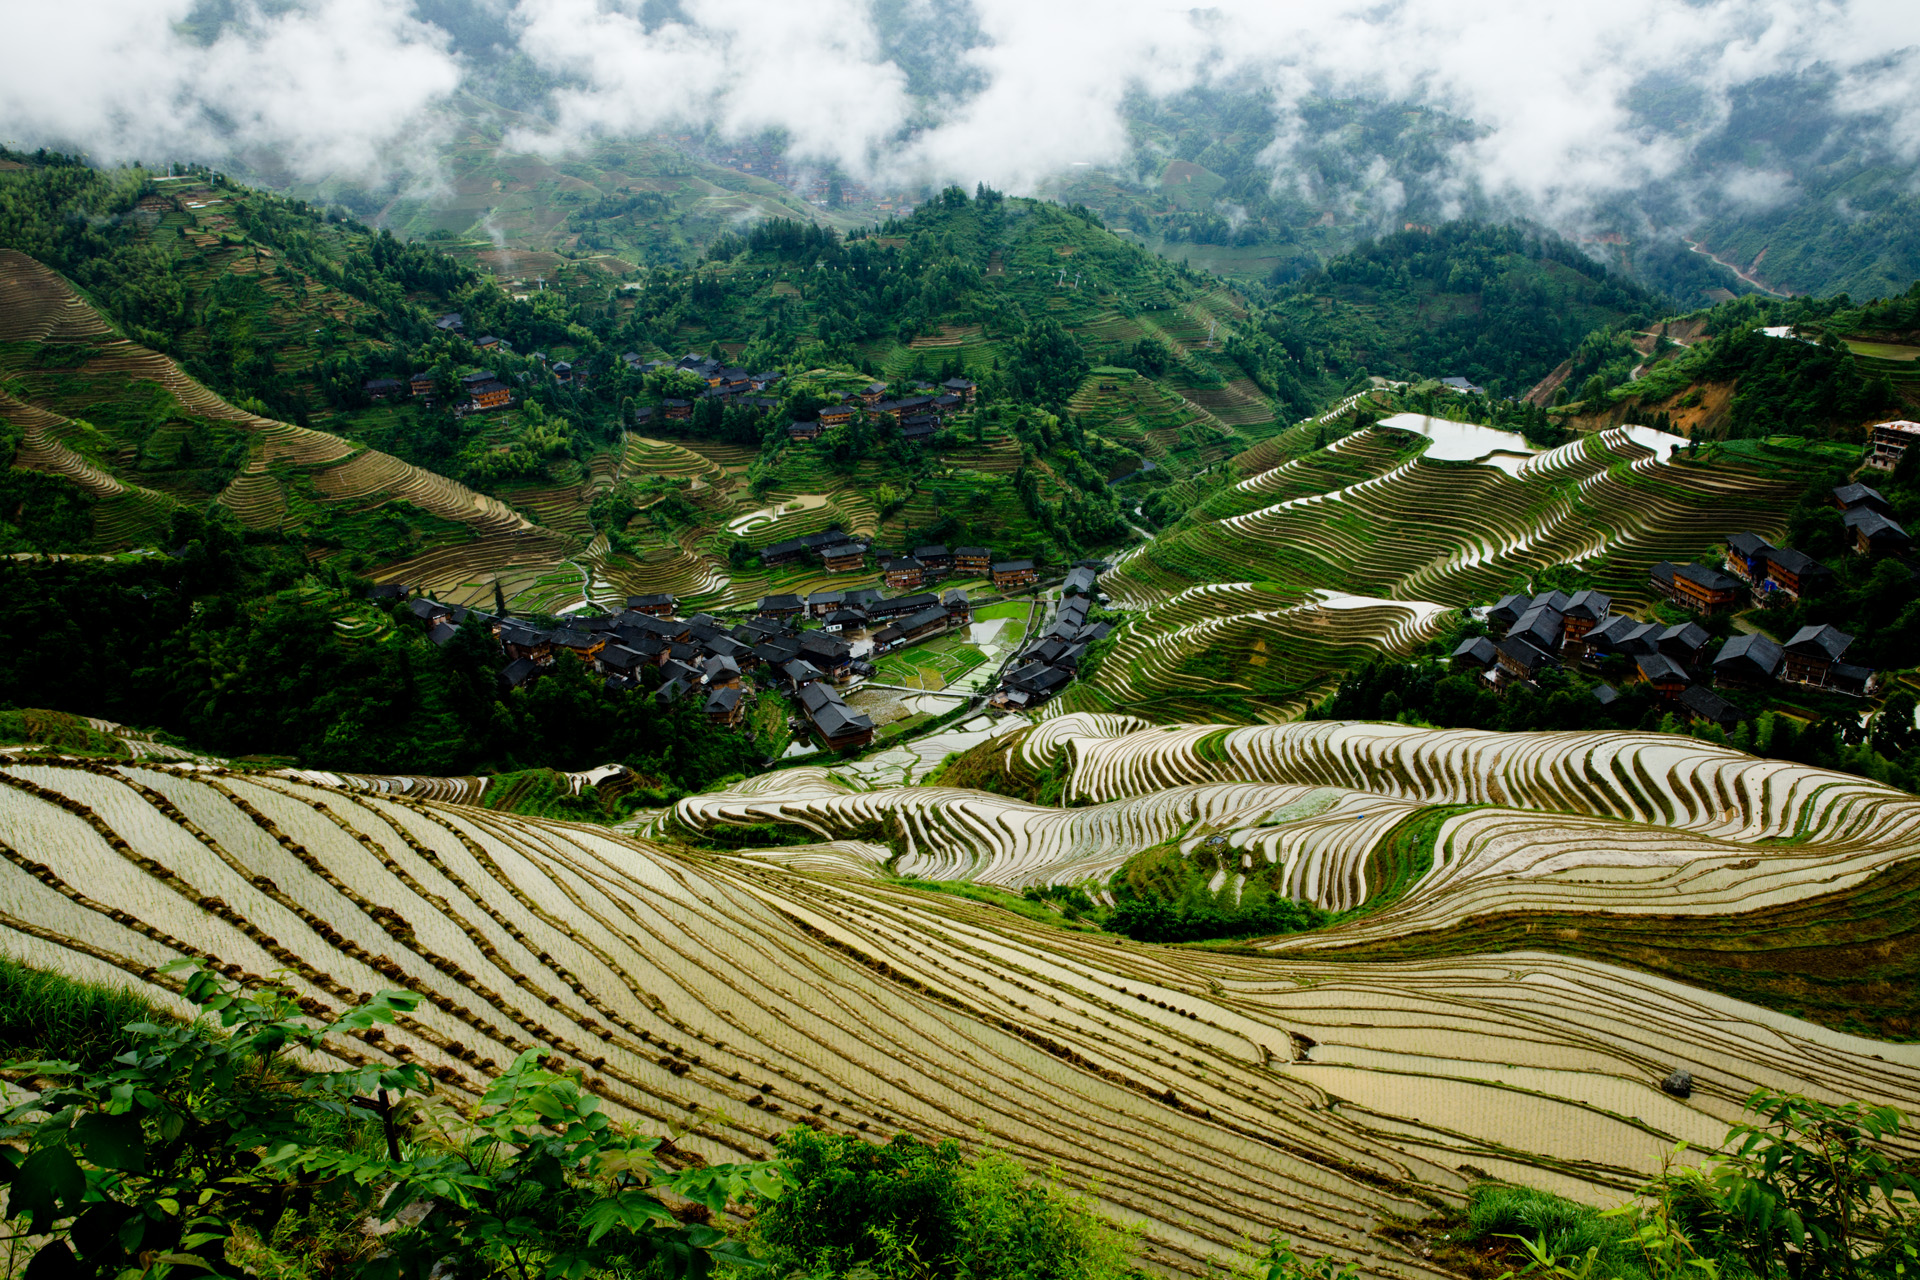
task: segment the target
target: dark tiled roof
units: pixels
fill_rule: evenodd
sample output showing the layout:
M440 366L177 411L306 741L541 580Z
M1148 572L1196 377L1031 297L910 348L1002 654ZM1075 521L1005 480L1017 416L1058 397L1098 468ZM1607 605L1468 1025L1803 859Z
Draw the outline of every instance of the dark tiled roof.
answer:
M1612 646L1624 653L1632 654L1653 652L1657 646L1659 632L1664 629L1656 623L1637 623L1614 637Z
M1517 619L1529 606L1530 602L1528 597L1518 594L1510 594L1500 598L1490 609L1490 617L1509 623Z
M1451 656L1455 660L1465 659L1475 662L1483 668L1497 662L1498 650L1495 644L1487 637L1481 636L1464 640L1456 647Z
M602 665L618 671L628 671L647 662L645 655L620 645L610 645L597 656Z
M1711 592L1733 591L1740 585L1738 580L1720 571L1697 565L1688 564L1673 567L1673 573L1676 578L1684 578L1704 590Z
M1831 569L1802 552L1790 547L1776 547L1768 550L1765 554L1767 561L1785 571L1803 579L1811 575L1831 575Z
M1591 619L1596 621L1609 615L1611 607L1611 597L1592 588L1578 592L1570 598L1563 612L1566 616L1579 619Z
M1564 629L1564 617L1557 608L1547 605L1535 605L1513 625L1510 634L1528 640L1540 648L1549 652L1558 645Z
M1856 506L1845 513L1843 521L1846 526L1871 540L1880 539L1902 542L1910 541L1909 536L1900 524L1870 507Z
M1731 703L1703 686L1694 685L1681 692L1677 700L1680 705L1698 717L1723 725L1734 724L1739 718L1739 712Z
M1834 497L1843 507L1851 508L1865 502L1877 503L1884 509L1890 509L1886 499L1878 490L1862 483L1853 483L1836 487L1832 491Z
M1829 625L1801 627L1784 645L1785 652L1832 662L1837 661L1850 645L1854 637Z
M1689 622L1668 627L1659 633L1656 643L1662 647L1676 647L1689 651L1697 651L1706 645L1711 638L1710 633L1696 623Z
M1742 633L1734 636L1725 643L1714 659L1713 666L1716 672L1726 671L1753 670L1769 676L1778 671L1783 661L1783 652L1780 646L1770 638L1757 633Z
M1641 676L1651 683L1676 682L1687 683L1690 679L1684 669L1668 657L1657 652L1639 654L1634 657Z
M1532 672L1552 663L1552 657L1537 646L1520 636L1509 636L1497 645L1498 650L1526 671Z

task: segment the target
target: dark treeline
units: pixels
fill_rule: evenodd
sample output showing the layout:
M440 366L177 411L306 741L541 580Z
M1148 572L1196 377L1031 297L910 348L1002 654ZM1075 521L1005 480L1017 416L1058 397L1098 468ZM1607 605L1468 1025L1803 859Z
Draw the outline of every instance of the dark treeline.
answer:
M564 659L531 687L506 693L498 682L499 647L482 626L470 621L445 648L436 648L403 610L384 641L344 639L334 625L338 600L314 595L304 566L280 544L245 541L228 522L183 514L173 530L177 556L131 564L96 561L0 563L0 688L11 706L45 706L168 731L194 746L231 755L284 755L313 768L454 775L543 767L571 770L624 762L662 791L698 789L723 776L754 769L765 752L746 733L713 729L691 698L664 710L644 691L610 694L586 664Z
M1134 898L1119 902L1103 923L1106 929L1137 941L1171 943L1268 936L1316 929L1326 923L1329 914L1310 904L1283 898L1264 897L1258 904L1243 906L1227 902L1192 905L1151 898Z

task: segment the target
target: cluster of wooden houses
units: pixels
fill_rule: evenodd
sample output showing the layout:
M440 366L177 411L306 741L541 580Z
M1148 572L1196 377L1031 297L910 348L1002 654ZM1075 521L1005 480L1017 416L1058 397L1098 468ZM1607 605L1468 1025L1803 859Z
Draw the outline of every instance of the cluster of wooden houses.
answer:
M942 595L926 592L886 598L875 588L817 592L808 595L778 594L761 598L755 611L760 619L793 624L804 619L819 622L822 631L840 638L871 631L872 656L880 656L919 641L967 625L971 620L971 606L966 591L951 588Z
M504 661L499 680L508 688L522 687L569 659L591 665L610 691L649 689L662 707L697 696L709 721L720 727L741 724L758 688L781 688L801 703L812 731L832 750L861 746L872 739L872 720L849 709L835 687L872 672L871 664L853 657L852 645L843 637L818 630L800 630L795 620L763 615L731 626L705 613L681 619L673 595L633 596L619 614L571 617L557 627L538 627L523 619L496 616L421 598L407 606L435 644L449 644L469 617L479 620L497 640ZM375 599L404 600L406 588L391 584L374 589Z
M790 440L814 440L830 427L850 423L865 413L885 425L899 426L903 438L910 441L929 440L950 417L975 403L978 386L966 378L954 377L937 386L922 381L909 386L905 395L888 397L888 383L875 382L858 392L840 392L837 403L819 410L815 420L790 422L788 430Z
M460 375L458 398L453 401L453 412L459 415L507 407L513 403L513 393L507 381L497 372L483 369ZM418 399L429 408L436 407L437 374L431 369L415 371L404 379L386 377L368 378L361 383L362 391L373 400L403 399ZM537 351L528 354L556 384L582 391L590 386L593 377L587 365L563 360L549 364L546 353ZM513 354L513 347L503 339L486 334L472 342L477 352ZM457 334L465 323L459 313L449 313L438 321L440 327ZM522 384L529 383L535 375L524 371L511 375Z
M1060 592L1060 602L1051 626L1043 633L1032 638L1003 677L1000 686L989 700L990 705L1009 710L1027 710L1040 705L1065 688L1076 676L1083 656L1090 645L1110 633L1111 623L1086 621L1096 584L1097 572L1091 565L1080 565L1070 571Z
M1863 696L1874 678L1873 670L1842 661L1853 637L1830 626L1804 626L1783 645L1762 634L1737 634L1712 652L1713 636L1696 621L1669 625L1612 613L1610 597L1589 589L1570 595L1558 591L1504 597L1487 611L1487 624L1499 637L1472 637L1457 646L1450 658L1455 670L1477 670L1499 691L1536 680L1545 669L1565 663L1629 658L1636 678L1694 718L1727 726L1739 720L1738 710L1712 688L1754 688L1778 681ZM1604 705L1618 696L1612 687L1602 683L1592 692ZM1698 583L1701 575L1674 574L1683 582Z
M888 397L888 383L876 382L859 391L841 391L836 402L820 409L813 420L791 422L786 431L791 440L815 440L831 426L849 423L864 413L887 425L897 425L907 440L927 440L953 415L976 401L977 385L964 378L952 378L937 386L927 383L910 384L905 395ZM691 352L676 362L644 361L633 351L620 357L625 366L642 374L676 370L697 375L708 384L698 399L765 413L777 408L778 400L763 393L783 379L783 371L754 372ZM659 422L684 422L692 418L696 400L669 396L657 406L640 406L633 411L634 426L647 427Z
M620 358L623 364L641 374L676 370L697 375L708 384L699 398L726 406L744 407L760 413L771 412L779 402L763 393L783 379L785 374L779 370L756 372L724 365L721 361L690 352L675 362L643 361L636 352L626 352ZM661 421L687 421L692 418L694 401L686 398L665 398L660 406L640 406L633 411L634 426L647 427Z
M1875 489L1862 483L1852 483L1832 489L1833 504L1843 512L1843 521L1854 550L1860 555L1904 555L1911 547L1911 537L1893 517L1894 513L1890 502Z
M1032 585L1037 579L1037 566L1029 559L996 560L987 548L966 546L951 549L943 544L920 546L905 554L891 555L836 527L768 545L759 552L763 567L791 564L813 555L829 573L864 572L869 554L879 559L890 590L911 590L957 574L967 578L989 578L997 591L1016 591Z

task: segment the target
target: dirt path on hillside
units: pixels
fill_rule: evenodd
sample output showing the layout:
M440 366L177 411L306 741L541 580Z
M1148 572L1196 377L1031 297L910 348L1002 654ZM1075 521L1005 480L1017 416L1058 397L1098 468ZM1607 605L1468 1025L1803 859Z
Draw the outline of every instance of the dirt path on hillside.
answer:
M1786 292L1773 288L1734 263L1725 261L1697 242L1683 238L1690 250L1703 256L1733 272L1739 279L1772 296L1784 298L1793 296Z

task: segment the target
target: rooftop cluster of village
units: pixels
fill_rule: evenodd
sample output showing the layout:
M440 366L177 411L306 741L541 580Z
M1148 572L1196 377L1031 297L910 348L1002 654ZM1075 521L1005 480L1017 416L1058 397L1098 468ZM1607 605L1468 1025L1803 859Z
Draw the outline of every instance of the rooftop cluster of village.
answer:
M814 440L833 426L850 423L864 413L884 424L898 426L904 439L918 441L930 439L947 420L976 401L977 385L966 378L953 377L938 385L922 382L907 385L904 394L888 395L889 383L876 381L857 391L840 391L835 402L819 409L813 419L789 422L786 433L793 440ZM643 361L637 353L629 352L620 357L628 367L642 374L678 372L694 375L708 384L700 400L770 412L779 402L761 393L785 377L781 370L757 373L725 365L719 360L690 352L675 362ZM691 421L696 401L682 397L664 397L659 405L640 406L633 411L634 425L645 428L659 422Z
M592 665L610 692L646 690L664 707L697 696L711 722L730 727L740 724L758 692L775 689L792 697L804 712L795 732L812 733L828 750L846 750L868 745L876 729L870 718L847 707L839 688L875 673L871 659L971 623L968 593L958 588L888 597L871 588L765 597L752 617L732 624L707 614L679 618L677 598L664 594L630 597L621 613L568 617L550 627L421 598L410 600L407 607L437 645L449 644L470 617L485 627L500 647L502 684L519 688L569 659ZM398 583L373 588L376 600L406 601L408 590ZM868 632L871 642L857 658L855 634Z
M914 381L889 396L889 383L876 381L857 391L839 391L835 402L819 409L813 418L788 422L787 437L796 441L813 441L829 429L865 416L882 424L898 427L903 440L929 441L953 416L976 403L977 385L969 379L953 376L938 385ZM373 377L362 380L361 391L373 400L411 399L435 409L446 399L456 416L509 407L517 400L511 382L527 385L542 375L563 387L581 391L592 385L594 374L585 362L549 361L547 353L535 351L525 357L538 367L505 373L481 367L458 375L449 399L441 375L434 369L415 371L408 378ZM622 365L640 375L675 372L691 375L707 383L697 400L768 415L781 403L767 392L787 376L783 370L754 371L728 366L718 359L689 352L677 361L649 360L630 350L619 357ZM632 425L640 429L693 420L696 399L663 395L659 404L642 404L632 409ZM495 335L484 335L471 341L476 361L483 354L515 354L510 344ZM464 337L464 317L451 312L435 322L445 332Z
M511 406L515 398L506 378L526 386L541 371L556 384L582 391L591 385L593 374L586 364L560 360L550 362L547 353L535 350L526 357L538 366L538 371L523 370L505 376L493 370L479 369L459 375L450 405L456 416ZM401 398L417 399L430 409L441 404L440 378L433 369L414 371L406 378L374 377L363 380L360 390L371 399L386 400ZM515 354L509 341L493 335L483 335L471 341L475 354ZM448 313L435 320L436 329L464 338L465 321L461 313Z
M924 545L895 555L837 527L775 543L760 550L762 565L774 567L815 559L831 574L864 572L870 554L878 559L890 590L910 590L957 573L963 578L988 578L998 592L1016 591L1034 584L1038 571L1034 560L1019 558L997 559L988 548L967 546L950 549L943 544Z
M1585 660L1596 664L1615 657L1631 659L1630 675L1695 720L1729 726L1740 719L1739 710L1712 689L1757 689L1779 682L1864 697L1874 687L1875 671L1843 660L1854 638L1830 625L1804 625L1783 643L1756 631L1734 634L1710 654L1713 636L1696 621L1665 625L1612 613L1610 596L1590 589L1569 595L1558 591L1504 597L1489 609L1485 620L1500 638L1476 637L1463 641L1450 656L1456 669L1478 669L1497 691L1532 682L1548 667ZM1791 547L1777 547L1758 535L1742 531L1725 537L1723 569L1662 561L1650 569L1649 586L1670 604L1705 617L1775 598L1796 601L1833 581L1832 569ZM1881 495L1864 484L1850 484L1833 489L1833 503L1842 510L1857 553L1869 556L1906 549L1906 537ZM1618 696L1611 685L1599 684L1592 692L1604 704Z
M1002 679L989 704L1008 710L1028 710L1046 701L1066 687L1076 677L1088 646L1110 634L1112 624L1102 621L1088 622L1088 611L1094 594L1099 564L1076 565L1067 576L1060 593L1060 601L1051 626L1029 642Z

